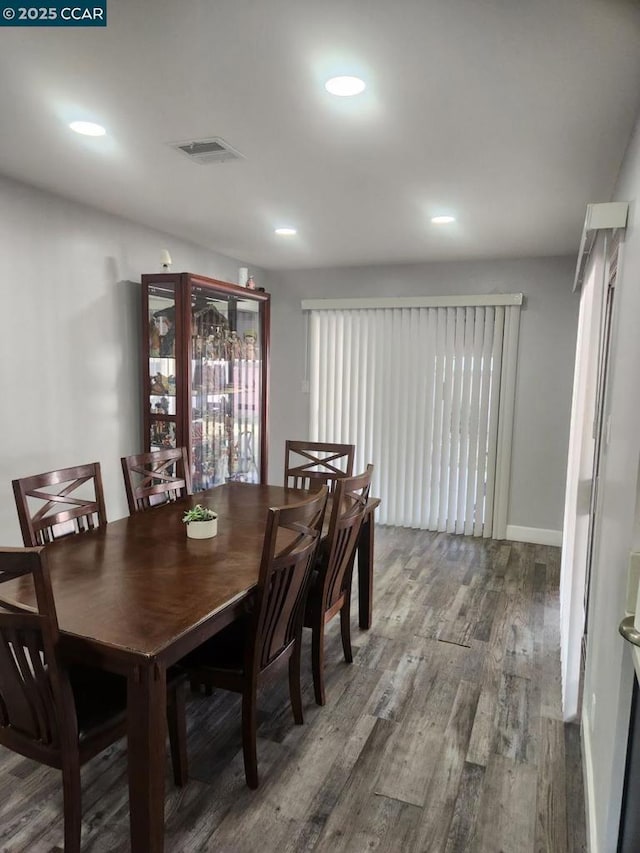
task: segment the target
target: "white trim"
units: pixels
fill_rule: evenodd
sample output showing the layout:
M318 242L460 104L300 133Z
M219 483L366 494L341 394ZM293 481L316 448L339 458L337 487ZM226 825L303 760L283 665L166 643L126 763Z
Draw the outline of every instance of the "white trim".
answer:
M561 547L562 543L562 530L548 529L511 525L506 525L506 540Z
M584 494L593 475L595 442L594 421L597 412L596 395L596 383L602 347L601 336L604 301L606 292L603 245L608 234L600 235L585 274L581 289L576 347L564 508L563 547L561 558L560 593L561 672L563 720L571 720L579 716L582 638L585 624L585 592L589 518L584 502Z
M599 853L596 817L595 791L591 743L590 724L586 708L583 706L581 724L582 760L587 838L587 853Z
M475 295L417 297L388 297L325 299L304 299L301 304L303 311L318 310L375 309L396 308L449 307L494 306L500 305L509 306L521 306L523 302L523 294L518 292L513 294L497 294Z

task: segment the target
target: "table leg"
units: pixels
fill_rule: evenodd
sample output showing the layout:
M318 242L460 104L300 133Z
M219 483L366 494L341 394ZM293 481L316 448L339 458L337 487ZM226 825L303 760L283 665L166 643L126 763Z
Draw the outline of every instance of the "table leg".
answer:
M359 606L359 628L364 629L370 629L372 622L374 542L374 512L365 514L358 541L358 584Z
M128 679L128 763L131 847L132 853L164 853L165 742L166 732L166 671L155 662L147 666L137 666Z

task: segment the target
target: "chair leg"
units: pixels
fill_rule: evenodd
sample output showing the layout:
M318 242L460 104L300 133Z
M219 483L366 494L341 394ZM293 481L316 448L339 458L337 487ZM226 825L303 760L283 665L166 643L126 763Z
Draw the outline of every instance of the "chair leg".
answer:
M249 788L254 789L258 788L257 747L256 743L257 735L257 715L256 702L257 698L255 686L248 685L243 692L242 707L242 734L244 762L246 782Z
M318 705L323 706L325 702L324 677L323 675L324 667L324 614L320 614L312 629L312 670L314 686L315 700Z
M173 774L176 786L182 787L188 783L187 733L186 722L184 690L184 685L180 684L168 691L167 702L167 718Z
M81 790L80 767L78 755L76 754L62 762L64 826L64 847L65 853L80 853L81 847Z
M301 662L301 637L296 639L293 651L289 660L289 686L290 698L295 724L304 724L300 676Z
M345 591L345 600L340 612L340 617L341 637L345 660L348 663L352 663L353 659L351 643L350 628L350 601L351 597L350 590Z

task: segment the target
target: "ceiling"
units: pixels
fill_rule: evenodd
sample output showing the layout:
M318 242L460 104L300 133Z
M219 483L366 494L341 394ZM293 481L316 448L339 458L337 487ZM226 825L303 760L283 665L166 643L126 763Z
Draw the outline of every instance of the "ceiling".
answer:
M7 28L0 29L0 173L182 237L246 263L276 269L490 257L525 257L577 252L587 202L608 201L640 103L640 4L629 0L206 0L109 0L107 29ZM220 136L245 156L239 161L200 166L169 147L167 143ZM324 80L335 73L358 73L368 86L357 98L334 98L323 89ZM98 120L109 132L100 139L80 137L67 128L77 118ZM431 215L453 212L456 224L434 227ZM275 237L277 225L297 226L297 237Z

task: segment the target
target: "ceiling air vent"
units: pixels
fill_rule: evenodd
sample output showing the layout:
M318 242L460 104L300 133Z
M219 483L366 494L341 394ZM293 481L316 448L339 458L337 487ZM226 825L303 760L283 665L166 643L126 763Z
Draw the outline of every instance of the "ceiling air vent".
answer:
M213 138L174 143L170 143L171 146L185 155L191 160L202 165L240 159L244 156L222 139L218 137Z

